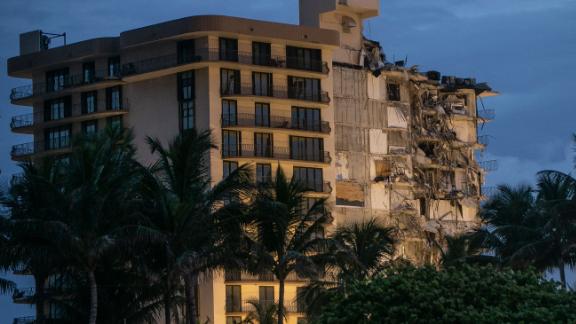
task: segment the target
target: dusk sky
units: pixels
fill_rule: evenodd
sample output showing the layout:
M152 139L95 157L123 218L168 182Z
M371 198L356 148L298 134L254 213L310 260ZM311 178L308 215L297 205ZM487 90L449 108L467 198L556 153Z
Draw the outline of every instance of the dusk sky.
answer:
M475 78L481 82L487 81L501 96L484 100L487 109L496 109L496 120L485 126L480 133L490 135L490 146L484 154L483 160L498 160L500 169L489 176L487 186L503 183L533 182L536 171L544 169L556 169L570 173L574 165L574 145L570 135L576 131L576 0L383 0L381 17L371 19L365 27L365 37L380 41L389 60L408 58L408 65L418 65L422 71L437 70L444 74ZM6 77L6 59L19 54L18 33L39 29L54 33L67 32L69 43L96 37L118 36L121 31L188 16L207 14L218 14L289 23L298 25L298 0L212 0L208 1L190 0L101 0L95 1L73 0L1 0L0 8L0 97L4 98L0 113L0 164L2 183L6 182L10 174L19 169L10 159L11 145L32 141L31 137L11 134L9 125L11 116L30 113L30 108L9 105L10 88L31 83L30 81ZM0 324L10 323L15 316L33 315L32 308L11 305L10 298L0 296Z

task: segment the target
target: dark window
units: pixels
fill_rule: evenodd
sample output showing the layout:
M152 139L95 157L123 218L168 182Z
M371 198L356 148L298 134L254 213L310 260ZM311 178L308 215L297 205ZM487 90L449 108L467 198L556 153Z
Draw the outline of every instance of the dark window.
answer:
M288 76L288 94L290 98L304 100L319 101L322 99L321 94L320 79L315 79L298 77Z
M223 161L223 178L226 178L239 167L237 162L229 161Z
M267 307L274 304L275 303L274 294L274 287L272 286L260 286L259 289L259 301L260 305Z
M219 41L219 54L220 60L237 62L238 60L238 40L236 39L220 38Z
M223 95L227 95L240 94L240 70L221 69L221 92Z
M242 317L240 316L228 316L226 320L226 324L239 324L243 323L242 321Z
M92 91L90 92L86 92L81 94L81 105L82 113L85 114L95 113L97 110L97 93L96 91Z
M123 127L123 120L122 116L115 116L107 118L107 125L110 127L115 128L119 128Z
M297 129L315 131L321 131L321 122L320 109L295 107L292 107L292 128Z
M95 63L93 62L87 62L83 64L83 82L86 83L93 83L95 80Z
M312 138L306 137L290 136L290 153L291 159L298 160L324 162L324 157L323 138Z
M389 83L387 84L388 100L391 101L399 101L401 100L400 91L400 86L397 84L393 83Z
M60 127L50 128L45 131L45 150L53 150L57 149L66 148L70 146L71 140L71 126L62 126Z
M293 173L294 180L300 182L302 186L309 190L317 192L323 192L323 176L322 169L316 168L294 167Z
M116 77L120 76L120 57L113 57L108 59L108 76L111 77Z
M300 69L314 71L322 71L322 53L320 49L298 48L300 47L286 46L287 66L289 68L296 69Z
M254 139L255 151L254 149L255 156L262 157L273 157L273 139L272 134L266 133L254 133Z
M191 40L187 40L178 42L178 64L184 64L198 61L200 59L196 58L195 51L195 41L196 40L192 39Z
M253 94L257 96L269 96L269 97L273 96L273 86L272 75L271 73L267 73L253 72Z
M70 117L71 113L71 97L66 97L47 101L45 103L44 114L44 121L50 121L57 120L65 118Z
M271 43L253 42L252 45L252 50L253 64L258 65L262 65L267 66L272 65L271 54Z
M237 106L237 102L233 100L222 100L222 126L226 127L227 126L234 126L238 124Z
M109 110L119 110L123 109L122 104L122 90L121 86L117 86L110 88L106 89L106 109Z
M237 285L227 285L226 288L226 311L229 312L241 312L242 310L241 290L241 286Z
M84 135L92 135L96 133L98 129L98 122L97 120L93 120L91 121L87 121L82 123L82 131Z
M262 127L270 127L270 105L266 103L256 103L255 106L255 126Z
M256 167L256 183L259 184L270 184L272 181L272 176L271 165L269 164L257 164Z
M53 92L62 90L69 85L69 69L67 68L51 71L46 73L46 92Z
M223 140L222 151L223 157L236 157L241 156L241 150L240 152L241 144L241 132L236 131L223 130Z
M179 73L177 77L178 81L178 94L180 113L180 126L181 130L186 130L191 129L195 127L195 75L194 71L186 71L188 72Z

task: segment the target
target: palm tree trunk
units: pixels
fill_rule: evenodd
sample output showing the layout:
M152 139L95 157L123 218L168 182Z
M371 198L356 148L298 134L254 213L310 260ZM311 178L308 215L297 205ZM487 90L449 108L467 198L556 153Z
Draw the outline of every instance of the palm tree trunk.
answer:
M566 289L567 287L566 281L565 266L563 259L560 259L558 266L560 274L560 278L563 288Z
M93 270L92 269L89 273L90 295L90 301L89 324L96 324L97 319L98 305L98 295L96 278Z
M165 324L170 324L171 322L171 306L170 299L168 293L165 293L164 298L164 310Z
M283 278L279 280L279 291L278 310L278 324L283 324L284 316L284 301L285 279Z
M190 273L186 273L184 277L186 294L186 312L187 324L197 324L197 319L198 315L196 309L197 311L196 298L196 292L195 290L198 278L195 274Z
M45 284L46 280L45 276L41 275L34 275L35 284L35 288L36 292L34 298L35 296L36 316L36 321L43 324L46 318L45 313Z

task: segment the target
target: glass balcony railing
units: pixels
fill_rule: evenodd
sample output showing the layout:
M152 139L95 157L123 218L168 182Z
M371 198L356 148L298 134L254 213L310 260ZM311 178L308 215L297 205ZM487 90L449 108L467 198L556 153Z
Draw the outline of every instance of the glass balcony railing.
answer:
M331 163L331 158L329 152L325 151L311 152L301 152L301 154L296 154L295 152L291 152L289 148L285 147L266 147L258 148L251 144L244 144L236 146L230 146L222 145L222 158L265 158L279 160L287 160L304 161L324 163Z
M261 116L257 116L254 114L238 114L234 115L228 115L222 116L221 123L222 127L245 127L268 128L273 128L297 130L329 134L331 130L329 122L323 121L318 121L304 122L296 120L295 122L291 117L271 116L266 120Z

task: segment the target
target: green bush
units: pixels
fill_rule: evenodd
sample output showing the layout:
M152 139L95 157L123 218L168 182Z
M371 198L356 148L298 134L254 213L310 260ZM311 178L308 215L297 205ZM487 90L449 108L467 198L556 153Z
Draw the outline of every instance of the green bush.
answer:
M498 270L491 267L481 267L463 266L439 271L431 267L422 268L406 267L389 270L379 277L370 281L359 282L349 287L346 292L336 293L331 297L331 302L320 309L320 314L312 323L355 323L490 323L576 323L576 294L562 290L555 283L543 281L538 274L526 271Z

